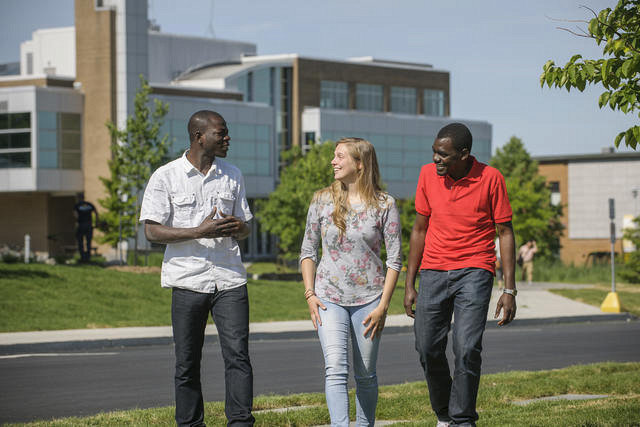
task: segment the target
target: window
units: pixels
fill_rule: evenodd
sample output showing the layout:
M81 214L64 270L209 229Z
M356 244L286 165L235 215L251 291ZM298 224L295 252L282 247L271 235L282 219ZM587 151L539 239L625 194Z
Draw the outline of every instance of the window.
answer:
M415 88L401 87L391 87L391 112L397 113L416 114L417 108L417 92Z
M356 86L356 109L366 111L383 111L383 89L382 85L358 84Z
M227 155L227 159L241 170L244 175L257 176L269 176L272 174L271 145L273 128L267 124L260 124L228 122L231 140L231 149Z
M321 81L320 108L343 109L348 109L348 85L346 82L334 81Z
M265 68L252 72L252 101L273 105L272 89L273 88L271 68Z
M425 89L423 93L423 114L429 116L436 116L440 117L444 116L444 91L438 90Z
M0 114L0 168L27 168L31 167L31 113L27 112L21 113L6 113Z
M560 183L557 181L553 181L549 183L549 187L551 191L551 198L550 203L555 206L559 205L561 202Z
M314 145L316 142L316 133L314 132L305 132L304 134L305 136L304 141L306 145Z
M81 169L81 151L82 147L81 132L81 115L72 113L59 113L42 111L38 113L38 167L45 169L66 169L77 170Z

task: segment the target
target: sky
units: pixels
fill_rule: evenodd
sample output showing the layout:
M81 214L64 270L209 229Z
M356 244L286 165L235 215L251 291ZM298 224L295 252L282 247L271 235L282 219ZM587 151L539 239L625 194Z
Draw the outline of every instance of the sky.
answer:
M500 0L365 0L184 0L149 0L149 18L155 20L163 32L245 41L257 44L258 54L296 53L307 57L335 59L363 56L392 60L432 64L435 69L450 71L451 82L451 118L482 120L493 124L493 150L515 136L523 140L527 150L534 156L565 154L599 153L603 147L612 146L616 134L639 122L638 116L599 108L596 101L603 90L600 86L589 87L583 92L541 88L539 82L542 67L549 58L563 66L573 54L580 53L586 58L600 58L603 50L593 40L573 35L556 27L576 28L587 25L566 20L590 20L591 13L579 5L584 4L596 11L615 6L617 0L548 0L526 1ZM29 39L35 29L74 25L73 0L0 0L0 63L19 60L19 43Z

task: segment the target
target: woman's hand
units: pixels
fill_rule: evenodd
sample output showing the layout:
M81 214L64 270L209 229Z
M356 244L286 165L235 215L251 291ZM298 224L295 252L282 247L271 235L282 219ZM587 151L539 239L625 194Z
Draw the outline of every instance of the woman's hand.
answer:
M380 337L383 329L384 329L387 312L388 311L380 305L367 316L362 324L367 326L363 334L366 338L369 333L372 341L376 336Z
M321 320L319 314L318 308L321 308L322 310L326 310L326 307L316 295L311 295L307 300L308 305L311 319L315 329L317 330L319 325L321 325Z

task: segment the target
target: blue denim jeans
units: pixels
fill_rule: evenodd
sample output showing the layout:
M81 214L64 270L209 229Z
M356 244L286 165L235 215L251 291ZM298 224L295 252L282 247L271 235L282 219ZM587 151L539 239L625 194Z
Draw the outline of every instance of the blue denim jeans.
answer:
M428 385L432 408L440 421L447 421L454 425L473 426L478 418L476 410L476 401L481 371L482 338L485 326L493 282L492 272L478 268L464 268L457 270L446 271L434 270L421 270L414 325L416 346ZM455 361L455 368L452 379L446 355L447 338L451 325L452 313L454 317L452 344Z
M378 385L376 371L376 366L380 337L373 339L363 336L366 326L362 323L368 315L379 305L380 297L370 303L359 306L341 306L322 300L328 310L319 310L321 325L317 328L325 360L325 387L326 399L331 419L331 426L349 426L348 376L349 372L348 350L349 338L351 338L353 356L354 376L356 384L356 426L374 426L378 393Z
M176 358L175 375L176 421L178 426L204 426L204 409L200 378L202 350L206 324L210 311L216 325L225 367L225 413L229 426L252 426L255 420L251 413L253 389L253 376L248 349L249 323L249 310L248 295L246 285L231 289L209 293L200 293L174 287L172 294L172 321Z

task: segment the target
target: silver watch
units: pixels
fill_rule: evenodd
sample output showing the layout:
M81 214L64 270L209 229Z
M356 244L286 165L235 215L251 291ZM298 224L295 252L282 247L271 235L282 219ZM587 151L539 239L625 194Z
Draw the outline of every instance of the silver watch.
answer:
M515 289L509 289L505 288L504 290L503 288L503 293L509 294L515 297L517 294L517 290Z

